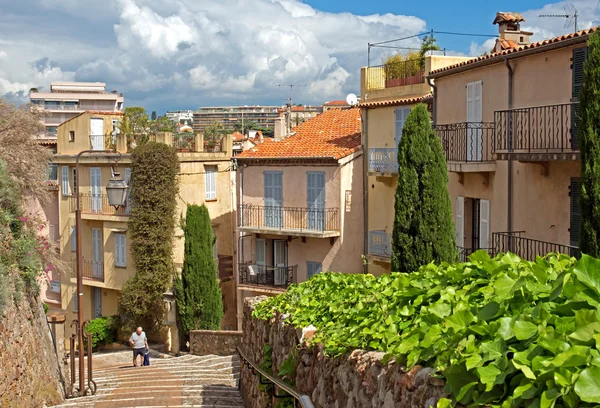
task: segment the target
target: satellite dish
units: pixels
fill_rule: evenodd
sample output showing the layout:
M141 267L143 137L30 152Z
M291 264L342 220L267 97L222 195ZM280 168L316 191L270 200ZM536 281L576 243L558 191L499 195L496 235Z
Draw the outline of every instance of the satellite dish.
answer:
M351 93L347 95L346 100L347 104L352 106L357 104L358 103L358 99L356 95L352 93Z

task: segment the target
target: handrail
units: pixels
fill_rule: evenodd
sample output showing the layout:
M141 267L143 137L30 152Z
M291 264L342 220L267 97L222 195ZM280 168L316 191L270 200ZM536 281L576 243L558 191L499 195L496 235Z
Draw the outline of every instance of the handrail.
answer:
M260 375L276 386L281 390L285 391L291 397L300 403L300 406L304 408L314 408L314 404L308 395L299 393L294 387L289 385L279 378L267 372L249 359L240 349L238 346L236 350L245 365L249 366L255 372L257 371Z

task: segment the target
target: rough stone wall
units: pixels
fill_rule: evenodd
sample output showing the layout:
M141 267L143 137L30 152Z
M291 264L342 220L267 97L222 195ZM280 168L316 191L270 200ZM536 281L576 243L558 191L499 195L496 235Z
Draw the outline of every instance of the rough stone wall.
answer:
M415 367L407 372L403 367L393 362L382 364L384 353L356 350L336 358L326 357L321 348L298 346L302 335L301 331L284 323L284 316L279 316L267 322L251 318L252 309L265 297L245 299L243 327L244 335L242 345L244 352L256 363L260 364L263 360L263 346L268 343L273 347L273 373L277 373L293 348L298 347L295 378L296 389L310 397L316 407L329 408L351 407L356 408L396 407L417 408L428 408L436 405L438 399L444 395L442 380L430 376L431 369L427 368ZM247 407L256 408L273 407L274 403L266 393L260 391L258 378L246 367L242 366L241 376L242 390Z
M0 407L41 407L45 404L49 406L61 402L64 397L64 391L61 380L60 368L47 321L39 299L29 300L27 296L23 295L21 300L16 304L11 299L0 316Z
M224 356L236 354L236 348L241 344L242 338L242 332L238 331L220 331L198 330L193 330L189 332L190 340L190 353L196 355L219 355Z

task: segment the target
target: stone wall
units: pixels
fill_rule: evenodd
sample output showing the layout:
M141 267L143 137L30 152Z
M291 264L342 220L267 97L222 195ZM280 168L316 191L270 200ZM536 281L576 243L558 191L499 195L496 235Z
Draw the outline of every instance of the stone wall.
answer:
M190 338L190 353L196 355L219 355L224 356L236 354L236 347L240 346L242 339L242 331L220 331L198 330L193 330L189 332Z
M64 399L64 390L61 378L60 367L47 321L39 299L29 300L27 296L22 295L20 300L15 304L11 298L8 302L0 316L0 380L0 407L41 407L45 404L52 405L59 403Z
M438 399L444 395L442 380L430 376L431 368L415 367L407 372L405 368L393 362L382 364L384 353L356 350L336 358L326 357L320 347L307 348L299 345L303 330L285 324L284 316L279 316L267 322L251 318L252 309L265 297L247 298L244 303L243 336L242 348L249 358L260 365L263 361L263 348L266 343L272 346L273 371L276 375L294 348L298 350L296 360L295 385L298 390L311 398L316 407L329 408L349 407L358 408L395 407L418 408L427 408L436 405ZM260 391L258 378L246 367L242 365L241 376L242 390L247 407L254 408L274 407L274 401L264 392Z

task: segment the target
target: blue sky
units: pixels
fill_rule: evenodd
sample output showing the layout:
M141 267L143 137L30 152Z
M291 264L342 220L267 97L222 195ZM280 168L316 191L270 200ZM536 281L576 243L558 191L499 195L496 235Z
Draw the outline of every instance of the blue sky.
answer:
M367 63L367 43L403 37L427 30L495 34L497 29L492 22L497 11L520 11L527 20L523 27L535 33L533 41L563 34L573 29L564 27L564 20L538 18L539 14L563 13L564 4L573 3L580 12L580 29L600 23L599 0L527 1L505 0L501 2L467 0L458 2L435 0L424 1L355 0L160 0L27 0L12 2L0 0L0 96L19 103L26 102L30 87L49 88L50 81L69 80L107 82L107 89L124 93L126 106L139 105L159 113L175 109L195 109L201 106L232 104L282 104L288 95L287 90L276 85L289 84L307 85L294 92L295 103L316 104L345 97L350 92L359 93L360 68ZM476 56L491 49L494 39L437 35L438 44L452 54ZM379 63L391 50L375 50L372 63ZM397 45L418 46L418 40L410 40Z

